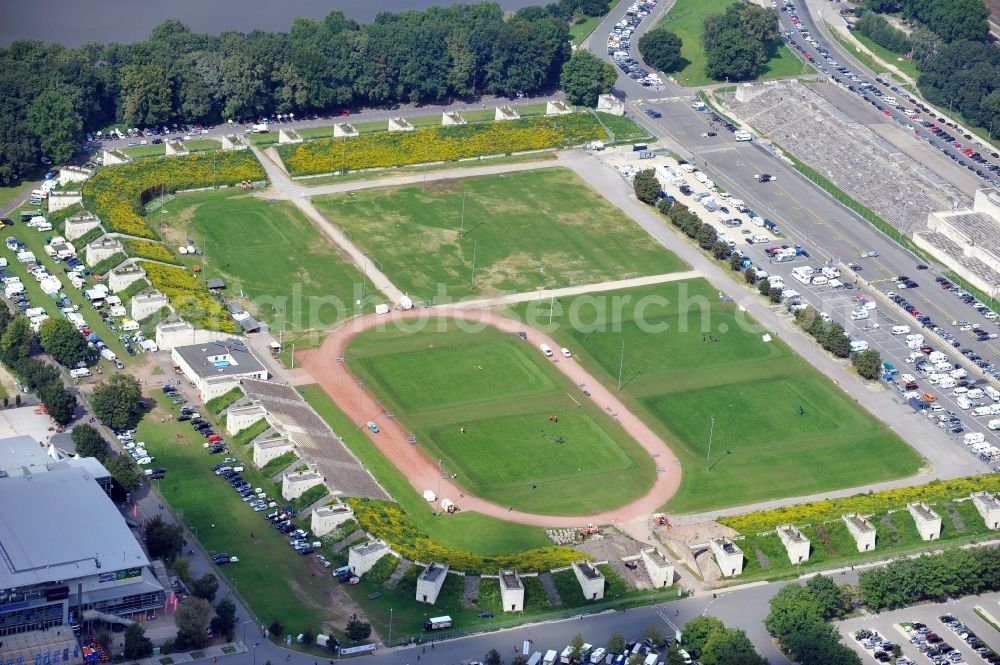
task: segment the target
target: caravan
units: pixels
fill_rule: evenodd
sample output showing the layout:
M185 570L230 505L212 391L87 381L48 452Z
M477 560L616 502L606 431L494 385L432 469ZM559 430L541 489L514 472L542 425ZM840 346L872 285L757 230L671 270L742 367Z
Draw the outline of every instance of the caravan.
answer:
M805 285L811 284L813 273L813 269L807 266L801 266L796 268L792 271L792 275L796 280Z

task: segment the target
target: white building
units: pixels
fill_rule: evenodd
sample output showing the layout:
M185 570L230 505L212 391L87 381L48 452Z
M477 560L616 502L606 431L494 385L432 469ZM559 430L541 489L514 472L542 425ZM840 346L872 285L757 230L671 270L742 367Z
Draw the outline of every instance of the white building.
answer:
M497 121L518 119L521 117L518 111L508 105L496 106L495 119Z
M466 125L467 121L461 114L456 111L444 111L442 114L442 126Z
M520 576L515 570L499 570L499 579L501 594L501 604L504 612L521 612L524 608L525 589Z
M262 440L258 439L253 442L253 462L258 468L262 468L275 459L295 450L293 441L285 436Z
M599 96L596 110L619 116L625 116L625 103L613 95L609 94L605 94Z
M431 562L422 572L418 578L416 589L416 600L423 603L434 604L446 580L449 567L447 564L435 563Z
M350 123L336 123L334 126L334 137L355 137L359 135L359 131Z
M91 267L112 256L119 253L123 253L124 249L122 243L116 239L108 237L104 237L88 244L85 249L85 260L87 265Z
M709 543L710 548L719 567L723 576L729 577L742 574L744 553L737 545L727 538L720 537L711 539Z
M106 282L112 292L117 293L125 289L135 282L145 278L146 274L143 268L137 264L133 263L131 264L123 264L113 269L108 272Z
M57 177L58 182L61 186L65 186L70 183L76 183L83 182L90 178L93 174L93 170L76 166L68 165L60 167L60 171Z
M354 513L350 506L339 502L331 505L323 506L317 508L312 511L310 529L316 536L322 536L327 534L354 517Z
M100 224L100 220L94 215L85 211L65 219L64 234L67 239L72 241L82 236Z
M673 584L674 572L674 566L663 555L660 551L655 548L646 548L641 551L641 558L644 564L645 568L654 588L659 588L669 586Z
M415 128L409 121L402 117L394 117L388 119L388 131L414 131Z
M293 129L283 127L279 129L279 144L291 144L304 142L301 135Z
M605 584L605 577L594 565L587 561L580 561L571 563L571 567L581 587L581 591L587 600L597 600L604 598Z
M300 497L307 491L313 487L323 484L324 480L322 476L315 471L309 470L304 471L287 473L282 475L282 495L286 500L290 500Z
M249 142L243 137L236 134L230 134L222 136L221 140L222 150L241 150L248 149L250 146Z
M57 190L50 192L47 202L47 208L49 212L57 211L82 202L82 193L77 190Z
M381 540L372 540L349 548L348 563L351 572L355 575L360 577L369 572L374 565L384 556L391 555L389 545L385 542Z
M146 318L158 312L169 305L168 297L164 294L156 291L139 294L132 298L130 303L132 319L139 321Z
M182 141L178 140L168 140L164 142L166 156L186 156L190 154L190 151Z
M245 378L267 380L268 372L242 341L236 338L230 338L225 340L182 346L174 346L171 352L172 360L198 389L203 400L207 401L212 398L221 395L238 386L240 380ZM157 342L161 349L165 347L159 341L159 333Z
M851 534L856 541L858 552L874 551L876 542L876 530L869 520L857 513L851 513L841 516Z
M573 113L573 109L564 102L560 100L553 101L547 101L545 115L548 116L553 116L564 115Z
M132 159L120 150L114 149L110 150L106 149L102 151L102 164L105 166L110 166L128 163L132 161Z
M970 496L977 510L982 517L988 529L996 529L1000 528L1000 503L994 495L986 491L981 491L970 494Z
M781 541L785 548L791 563L798 564L808 561L810 553L810 542L808 538L804 536L798 528L792 525L783 525L777 527L776 531Z
M914 502L907 505L907 509L913 518L915 525L923 540L927 541L939 539L942 523L942 518L924 502Z
M915 233L914 240L917 245L953 269L962 277L984 292L995 295L1000 285L1000 190L991 188L976 191L972 209L944 211L931 213L928 217L927 230Z

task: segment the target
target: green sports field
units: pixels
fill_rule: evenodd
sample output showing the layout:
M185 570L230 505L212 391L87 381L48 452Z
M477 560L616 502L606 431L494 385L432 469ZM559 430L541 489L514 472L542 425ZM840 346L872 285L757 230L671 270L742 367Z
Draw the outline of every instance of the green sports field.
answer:
M354 243L371 256L398 288L418 299L441 301L476 295L559 287L677 271L687 267L675 256L650 238L647 233L568 169L556 168L437 182L421 185L359 191L350 194L313 197L313 202L331 221L348 231Z
M671 445L683 468L682 488L665 508L675 512L693 512L783 497L804 495L911 475L921 467L921 457L772 334L772 341L763 341L766 331L731 304L721 302L717 291L702 279L587 297L587 306L574 305L571 298L553 302L554 337L572 350L576 358L607 384L617 387L621 367L622 400ZM549 301L522 304L509 313L529 323L549 323ZM600 308L596 303L616 298L628 300L624 306Z
M188 265L201 264L203 278L221 278L227 282L227 297L238 297L242 291L246 309L271 325L272 329L307 330L329 327L350 310L362 292L362 276L295 206L287 201L270 201L236 189L182 194L165 204L163 233L169 246L185 245L189 236L203 249L203 256L182 257ZM160 212L149 214L155 227L161 220ZM374 295L370 282L364 286L366 297Z
M593 404L581 398L580 393L534 346L492 329L470 334L452 326L431 332L370 331L357 336L344 354L349 367L418 440L432 458L443 460L444 471L457 475L456 481L471 493L518 509L549 514L579 514L616 507L642 495L651 486L656 469L645 452Z

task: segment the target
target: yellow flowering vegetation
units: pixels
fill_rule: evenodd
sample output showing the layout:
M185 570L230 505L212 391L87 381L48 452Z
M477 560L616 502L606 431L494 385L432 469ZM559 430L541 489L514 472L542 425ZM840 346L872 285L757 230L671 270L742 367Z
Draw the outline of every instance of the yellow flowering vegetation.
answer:
M569 565L573 561L586 557L574 548L554 546L533 549L513 554L489 556L449 549L434 542L412 522L405 512L398 504L368 499L349 498L348 502L355 511L355 516L361 528L386 541L405 558L423 562L440 562L448 564L453 569L470 573L495 573L499 569L516 569L523 572L538 572Z
M210 186L214 184L235 184L245 180L255 181L265 179L264 170L251 151L236 151L212 152L180 157L166 157L159 159L146 159L101 169L83 185L84 207L99 217L107 230L155 240L156 235L141 216L142 208L149 198L162 192L171 193L178 190Z
M838 519L844 514L852 512L871 514L905 507L909 502L921 501L929 503L964 497L975 491L1000 491L1000 473L955 479L934 481L927 484L886 490L837 499L831 499L732 516L721 517L717 521L748 536L774 529L778 525L791 524L800 526L810 524L814 526L826 521Z
M156 241L133 238L121 238L122 243L126 251L130 257L151 259L171 263L177 263L177 259L171 251L164 245L160 242Z
M198 328L214 329L229 332L235 332L235 325L222 303L209 294L204 284L185 268L146 261L140 263L153 287L167 296L171 304L180 316Z
M390 167L429 162L450 161L478 156L554 148L607 139L607 133L591 113L574 113L568 115L549 117L542 116L513 120L444 127L440 126L418 128L408 132L380 132L352 137L330 138L279 146L277 150L290 173L295 176L337 172L345 167L350 170Z

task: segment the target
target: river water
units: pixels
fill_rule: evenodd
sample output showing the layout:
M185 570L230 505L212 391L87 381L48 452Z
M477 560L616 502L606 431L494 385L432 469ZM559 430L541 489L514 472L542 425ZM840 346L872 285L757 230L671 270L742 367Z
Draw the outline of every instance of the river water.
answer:
M0 0L0 44L5 46L18 39L35 39L58 42L68 46L76 46L89 40L108 42L130 42L146 38L154 26L169 18L178 19L196 31L217 34L228 30L247 31L254 29L273 31L287 31L296 15L320 19L336 8L344 11L347 16L360 22L370 22L378 12L426 8L433 5L458 4L457 0L32 0ZM507 11L533 4L544 4L543 0L496 0Z

